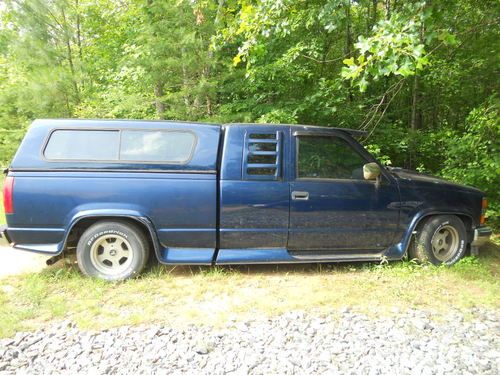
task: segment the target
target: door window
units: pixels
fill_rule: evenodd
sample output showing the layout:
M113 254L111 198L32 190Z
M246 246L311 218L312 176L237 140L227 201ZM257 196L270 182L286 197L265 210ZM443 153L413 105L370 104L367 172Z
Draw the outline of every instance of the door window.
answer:
M352 147L348 142L341 138L328 136L299 136L298 141L298 178L340 179L358 179L363 180L363 166L367 161L356 151Z

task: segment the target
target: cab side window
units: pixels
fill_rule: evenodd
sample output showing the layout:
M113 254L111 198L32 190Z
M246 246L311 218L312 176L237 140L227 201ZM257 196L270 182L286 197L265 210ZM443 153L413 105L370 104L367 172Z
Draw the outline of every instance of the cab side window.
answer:
M358 179L363 180L363 166L367 161L346 141L340 137L328 136L298 136L298 178L338 179Z

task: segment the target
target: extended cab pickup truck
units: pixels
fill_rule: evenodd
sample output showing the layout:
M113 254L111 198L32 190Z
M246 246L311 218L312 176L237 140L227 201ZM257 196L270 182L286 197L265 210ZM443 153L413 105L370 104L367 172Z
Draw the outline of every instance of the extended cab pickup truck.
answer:
M36 120L29 129L8 169L4 185L4 205L8 225L1 228L1 239L17 249L50 254L52 263L65 251L76 248L77 260L83 273L108 280L122 280L137 275L144 267L151 252L163 264L221 264L398 260L408 253L410 257L436 264L454 264L469 250L474 251L490 237L491 230L483 225L487 203L482 191L406 170L382 167L354 138L359 131L312 126L241 124L222 125L160 121L84 120Z

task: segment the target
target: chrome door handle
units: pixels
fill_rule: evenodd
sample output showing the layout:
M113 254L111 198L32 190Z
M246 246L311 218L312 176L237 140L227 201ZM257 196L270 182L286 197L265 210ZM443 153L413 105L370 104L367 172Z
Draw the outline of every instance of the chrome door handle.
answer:
M293 191L291 195L292 199L295 200L308 200L309 198L309 193L305 191Z

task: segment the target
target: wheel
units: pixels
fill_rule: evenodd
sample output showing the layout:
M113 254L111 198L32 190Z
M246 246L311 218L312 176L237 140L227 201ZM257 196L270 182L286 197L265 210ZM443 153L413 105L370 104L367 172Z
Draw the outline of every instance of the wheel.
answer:
M99 278L110 281L124 280L138 275L143 269L148 259L149 253L149 243L143 232L135 225L119 221L102 221L94 224L85 231L80 238L76 249L78 266L85 275Z
M409 253L411 259L416 259L422 262L429 262L435 265L451 265L457 262L462 258L466 251L466 245L467 233L464 224L460 218L450 215L441 215L432 217L425 221L420 230L418 230L413 246L410 246Z

